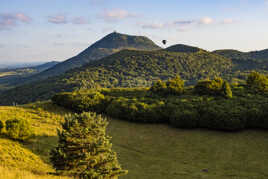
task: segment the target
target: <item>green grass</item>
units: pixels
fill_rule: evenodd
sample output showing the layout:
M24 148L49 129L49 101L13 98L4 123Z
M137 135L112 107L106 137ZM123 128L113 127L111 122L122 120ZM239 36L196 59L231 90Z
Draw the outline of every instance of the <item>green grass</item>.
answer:
M108 133L113 137L112 141L114 148L118 153L122 167L129 170L129 174L121 178L132 179L138 178L171 179L194 179L198 178L215 179L244 179L248 178L253 179L263 179L268 178L268 131L261 131L249 130L235 133L231 133L203 130L182 130L173 128L166 125L140 124L133 123L117 120L111 120ZM202 171L207 169L208 172Z
M59 123L63 120L63 115L70 112L63 109L46 102L44 103L40 103L32 104L24 106L10 107L0 106L0 120L5 121L11 119L28 119L31 123L34 131L34 135L29 141L25 142L20 142L16 141L6 138L3 133L0 137L0 178L10 179L17 178L57 178L52 176L47 175L48 172L54 172L53 168L49 162L49 151L57 145L57 133L56 129L59 127Z
M120 179L199 179L264 179L268 178L268 132L260 130L248 130L241 132L232 133L202 130L185 130L169 127L168 125L142 124L132 123L124 121L112 119L108 128L108 134L112 137L113 149L118 153L119 161L123 168L128 170L129 174ZM26 118L32 122L35 133L35 137L26 143L22 143L8 139L3 136L0 137L0 178L10 179L17 178L61 178L47 175L47 172L54 172L48 158L50 149L57 145L57 140L56 128L60 127L59 122L63 119L63 115L70 112L63 109L46 102L47 103L39 103L16 107L0 107L0 120L5 120L17 117Z

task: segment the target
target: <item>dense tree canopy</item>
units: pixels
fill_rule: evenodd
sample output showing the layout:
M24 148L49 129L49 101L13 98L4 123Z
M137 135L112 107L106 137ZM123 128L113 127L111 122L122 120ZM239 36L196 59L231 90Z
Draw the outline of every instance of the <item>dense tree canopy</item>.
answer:
M112 151L112 145L110 142L110 138L106 136L106 128L108 124L107 120L99 115L97 115L94 113L83 113L81 114L76 114L72 116L67 116L64 123L62 125L62 131L58 131L59 139L59 143L57 147L51 151L51 161L53 165L57 172L63 174L63 175L76 176L87 179L95 179L116 178L127 173L128 171L122 170L117 160L116 153Z

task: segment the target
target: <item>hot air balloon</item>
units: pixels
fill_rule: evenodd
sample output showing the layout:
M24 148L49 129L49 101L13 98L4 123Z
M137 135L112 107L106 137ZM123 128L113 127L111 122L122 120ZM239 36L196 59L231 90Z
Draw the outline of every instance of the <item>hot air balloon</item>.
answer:
M167 42L166 40L162 40L162 42L165 46Z

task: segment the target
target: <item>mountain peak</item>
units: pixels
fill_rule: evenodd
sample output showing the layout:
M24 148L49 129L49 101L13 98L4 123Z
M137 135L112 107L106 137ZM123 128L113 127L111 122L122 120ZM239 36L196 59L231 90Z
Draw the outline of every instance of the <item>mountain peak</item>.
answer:
M144 51L149 51L161 49L160 47L156 45L153 41L146 37L142 36L138 36L123 34L114 32L107 35L98 41L93 44L76 56L73 57L56 65L49 69L45 71L31 77L28 81L33 81L39 79L46 79L46 78L62 74L69 70L79 67L83 66L85 64L95 60L98 60L105 57L124 49L140 50Z
M160 49L153 41L148 38L144 36L140 36L130 35L119 33L115 31L107 35L95 43L91 46L88 48L99 48L118 49L133 48L141 50L153 50Z

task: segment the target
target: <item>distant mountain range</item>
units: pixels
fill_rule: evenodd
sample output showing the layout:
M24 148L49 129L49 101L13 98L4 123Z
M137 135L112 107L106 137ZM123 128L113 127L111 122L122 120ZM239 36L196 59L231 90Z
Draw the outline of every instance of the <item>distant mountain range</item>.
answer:
M181 44L174 45L165 49L161 49L152 41L146 37L140 36L133 36L117 33L111 33L95 43L85 50L76 56L58 64L44 71L21 80L24 84L12 89L5 91L0 94L1 99L0 104L25 103L32 102L38 100L47 100L56 93L64 91L70 91L87 88L106 87L133 87L150 86L152 82L158 79L164 80L179 75L185 80L188 85L195 83L198 79L211 78L216 76L220 76L230 81L234 79L244 80L250 70L255 70L264 72L268 71L268 50L249 52L241 52L234 50L219 50L212 52L207 51L200 48Z
M11 88L15 85L22 82L27 78L35 74L41 73L41 72L46 70L54 66L60 62L53 61L42 64L33 66L29 66L20 68L15 68L15 66L14 66L11 68L6 68L0 69L0 91Z

